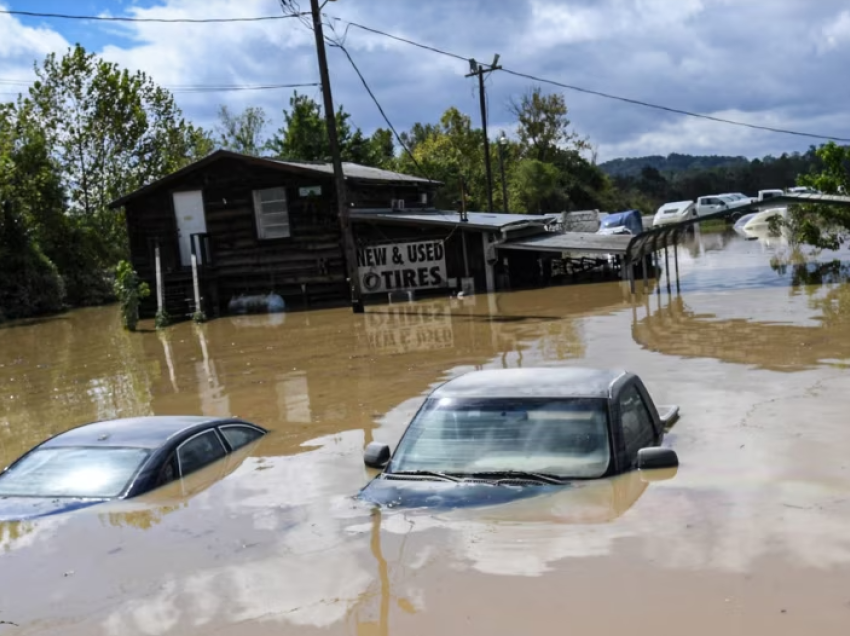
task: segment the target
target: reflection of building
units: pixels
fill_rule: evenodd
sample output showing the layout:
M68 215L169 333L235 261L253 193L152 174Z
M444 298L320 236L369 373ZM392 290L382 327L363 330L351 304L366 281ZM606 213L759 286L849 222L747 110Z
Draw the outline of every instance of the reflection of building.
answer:
M274 430L257 451L270 456L301 452L303 442L349 430L364 430L369 440L378 419L399 404L426 391L431 383L442 379L447 369L474 367L501 360L504 366L522 365L524 356L531 360L563 361L583 356L584 347L579 323L569 318L594 314L604 307L622 307L623 293L618 285L586 285L535 290L502 295L438 300L373 307L355 319L345 310L293 313L282 315L241 316L199 325L180 323L164 333L140 335L151 380L150 392L153 413L201 413L211 415L236 415Z

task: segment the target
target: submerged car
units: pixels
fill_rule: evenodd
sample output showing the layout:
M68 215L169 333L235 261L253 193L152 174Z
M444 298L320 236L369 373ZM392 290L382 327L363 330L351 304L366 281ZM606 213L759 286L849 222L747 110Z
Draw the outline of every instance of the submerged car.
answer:
M696 217L697 215L694 202L689 200L685 201L666 203L659 208L653 219L653 227L658 226L682 222Z
M637 235L643 232L643 226L641 213L637 210L627 210L629 211L620 212L607 215L600 223L600 228L596 233L604 235Z
M240 419L196 416L160 416L121 419L87 424L52 437L28 452L0 473L0 521L31 519L88 507L113 500L129 499L146 493L197 471L260 438L268 432L263 428Z
M678 417L678 406L657 408L641 380L632 372L578 368L529 368L471 372L445 383L430 394L409 425L392 456L388 446L372 442L366 449L364 460L368 467L384 469L358 495L364 501L391 507L463 507L502 503L566 487L582 481L606 478L634 470L677 468L679 460L674 450L660 446L667 427Z

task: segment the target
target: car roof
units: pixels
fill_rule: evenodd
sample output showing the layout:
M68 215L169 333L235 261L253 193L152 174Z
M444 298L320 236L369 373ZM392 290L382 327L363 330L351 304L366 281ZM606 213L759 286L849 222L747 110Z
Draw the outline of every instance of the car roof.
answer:
M693 205L693 200L686 200L688 201L671 202L663 204L659 209L666 209L672 207L681 207Z
M203 425L233 421L228 418L213 418L205 416L151 416L145 417L127 418L93 423L78 427L57 435L44 443L41 447L91 446L156 448L162 445L175 435Z
M433 391L430 397L435 398L527 397L534 398L607 398L612 384L619 378L630 374L620 370L606 370L577 367L544 367L540 368L508 369L474 371L450 380Z

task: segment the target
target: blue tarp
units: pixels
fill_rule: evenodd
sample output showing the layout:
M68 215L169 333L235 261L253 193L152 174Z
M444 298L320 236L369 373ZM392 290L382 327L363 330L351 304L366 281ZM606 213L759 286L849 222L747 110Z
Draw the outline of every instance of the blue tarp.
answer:
M600 231L608 230L607 233L616 228L626 228L632 235L637 235L643 232L642 215L638 210L630 210L626 211L610 214L602 220L600 227Z

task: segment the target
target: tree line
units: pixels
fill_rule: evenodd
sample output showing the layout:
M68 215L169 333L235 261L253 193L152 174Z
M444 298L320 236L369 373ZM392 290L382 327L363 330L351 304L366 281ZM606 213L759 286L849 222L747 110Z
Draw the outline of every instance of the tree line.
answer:
M612 178L616 188L637 207L648 213L653 212L665 202L695 199L705 195L738 192L755 197L760 190L773 189L783 189L796 185L801 176L819 173L825 168L819 148L811 147L808 151L783 154L778 157L768 156L751 160L740 157L707 157L683 155L671 155L667 158L659 157L634 158L607 162L599 166Z
M50 313L69 307L104 303L114 298L115 267L128 255L126 228L121 213L108 208L109 202L221 148L247 154L272 156L293 160L328 161L330 155L322 106L308 96L294 92L283 112L283 126L270 132L272 118L260 107L249 107L238 113L221 105L215 127L208 130L188 122L170 94L142 72L132 73L75 45L61 57L51 53L35 69L37 78L26 96L0 106L0 320ZM620 210L636 207L649 214L664 200L689 198L717 191L752 191L756 186L781 187L814 170L828 176L811 178L825 187L847 182L841 171L847 150L835 145L773 160L711 162L683 171L665 171L648 161L636 174L632 167L606 170L596 164L592 144L573 130L564 96L532 87L509 104L516 125L509 138L500 131L500 140L490 144L494 207L516 213L557 212L580 209ZM441 182L435 204L443 209L457 207L463 191L467 209L486 210L487 199L483 136L470 115L450 106L436 122L419 122L397 136L383 127L366 136L341 105L335 114L343 160L418 175ZM811 240L832 236L816 223L805 230ZM503 201L502 168L508 201ZM827 163L840 163L829 172Z

